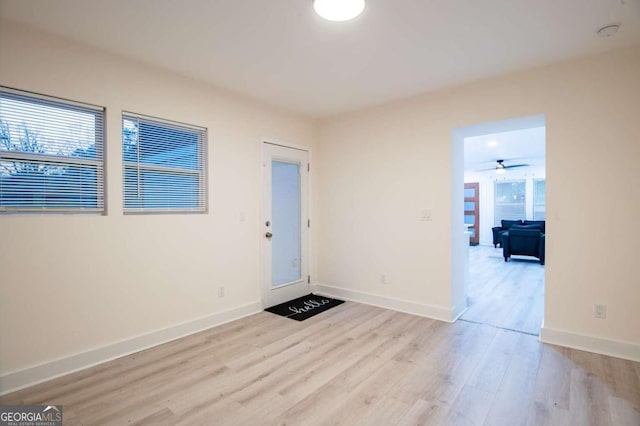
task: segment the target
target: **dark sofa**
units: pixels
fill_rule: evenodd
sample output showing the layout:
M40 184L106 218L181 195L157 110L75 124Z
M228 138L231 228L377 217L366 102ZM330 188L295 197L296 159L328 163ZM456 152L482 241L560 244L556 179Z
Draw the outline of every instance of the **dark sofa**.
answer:
M493 244L495 249L498 245L502 246L502 241L501 241L503 233L507 231L514 225L522 225L524 221L520 220L501 220L501 226L495 227L492 228L493 236Z
M533 225L514 225L502 235L503 256L506 263L512 255L523 255L532 256L538 258L541 265L545 265L545 235L539 226Z
M545 227L545 221L513 220L501 220L501 226L495 227L492 228L493 236L493 242L494 248L500 244L502 248L502 237L506 231L512 228L511 227L515 225L520 226L532 226L530 225L538 226L543 234L546 232Z

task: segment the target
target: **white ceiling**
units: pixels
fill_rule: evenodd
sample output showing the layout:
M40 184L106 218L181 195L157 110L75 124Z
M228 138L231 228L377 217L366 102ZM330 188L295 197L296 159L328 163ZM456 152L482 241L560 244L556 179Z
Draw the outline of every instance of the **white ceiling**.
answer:
M498 160L503 159L505 167L517 164L526 164L532 167L545 167L545 127L534 127L525 129L484 135L464 138L464 145L465 171L477 172L495 168Z
M339 23L324 21L313 12L310 0L0 0L0 17L21 22L161 67L310 116L322 117L492 76L616 48L640 44L640 0L368 0L365 12L353 21ZM622 22L621 31L607 40L596 36L596 28L611 22Z

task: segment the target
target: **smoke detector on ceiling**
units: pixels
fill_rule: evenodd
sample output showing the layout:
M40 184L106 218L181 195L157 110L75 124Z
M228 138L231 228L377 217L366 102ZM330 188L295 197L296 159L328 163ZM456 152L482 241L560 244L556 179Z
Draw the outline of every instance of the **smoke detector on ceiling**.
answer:
M598 29L597 32L598 36L602 38L607 38L612 36L616 34L620 28L621 24L617 23L612 23L614 24L608 24Z

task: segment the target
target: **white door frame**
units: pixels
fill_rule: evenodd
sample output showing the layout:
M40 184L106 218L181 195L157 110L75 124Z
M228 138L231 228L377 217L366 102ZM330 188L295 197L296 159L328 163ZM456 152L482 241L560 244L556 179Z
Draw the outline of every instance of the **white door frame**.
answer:
M451 290L452 298L451 309L452 313L450 321L454 322L461 316L467 308L468 302L468 288L464 273L466 267L468 272L468 237L463 234L465 230L462 225L464 221L464 138L487 134L498 133L544 126L548 126L545 113L508 119L491 121L454 128L451 133L451 180L452 184L451 195L451 255ZM540 329L543 329L546 315L546 297L543 307L543 319ZM547 268L545 268L544 279L544 285L547 286ZM465 252L467 254L465 267Z
M310 147L302 145L285 142L270 138L262 138L260 143L261 145L261 173L260 224L259 229L260 233L261 273L260 286L261 300L263 309L267 306L268 294L270 290L267 284L271 285L267 273L270 269L270 265L267 261L267 244L271 244L265 237L266 229L265 222L266 218L265 205L265 200L268 194L266 187L268 181L265 170L268 161L265 146L267 145L274 145L306 152L309 166L312 160L312 153ZM305 171L301 166L301 172L307 172L306 198L301 198L301 203L305 204L306 209L301 209L301 215L306 211L306 218L301 216L301 226L305 225L304 221L307 220L311 223L311 172L310 168ZM311 250L311 229L309 225L307 232L306 244L302 244L301 251L301 255L303 259L306 257L307 275L310 277L312 273ZM306 279L308 292L311 292L310 279Z

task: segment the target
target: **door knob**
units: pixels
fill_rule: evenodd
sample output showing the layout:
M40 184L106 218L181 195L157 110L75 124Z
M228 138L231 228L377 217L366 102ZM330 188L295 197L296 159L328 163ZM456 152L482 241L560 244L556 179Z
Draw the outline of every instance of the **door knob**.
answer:
M267 239L271 239L271 238L273 234L270 232L266 232L265 236Z

